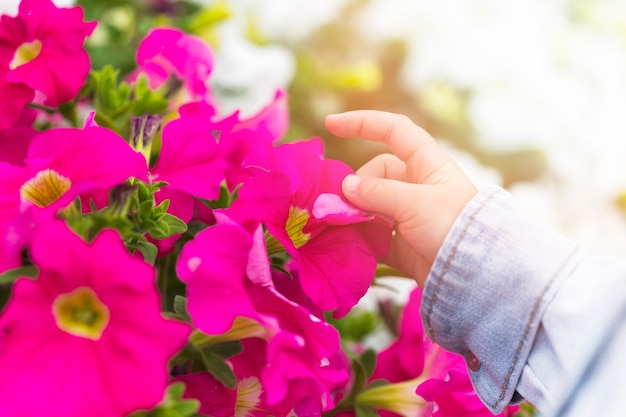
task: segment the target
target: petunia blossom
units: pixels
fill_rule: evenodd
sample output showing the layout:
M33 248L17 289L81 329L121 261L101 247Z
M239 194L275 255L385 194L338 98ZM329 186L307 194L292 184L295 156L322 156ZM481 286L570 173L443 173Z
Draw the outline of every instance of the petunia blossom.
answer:
M180 117L167 123L163 130L161 138L161 148L155 165L150 171L150 177L152 181L163 181L168 183L155 196L157 203L165 199L171 200L167 212L188 223L194 214L195 198L200 198L208 200L217 200L220 194L220 185L224 179L225 162L221 156L218 145L215 139L215 129L219 128L219 124L211 123L212 108L209 104L202 102L185 104L179 109ZM154 241L158 248L161 256L171 252L174 244L180 235L176 235L163 240Z
M132 177L147 181L147 163L142 155L132 150L124 140L110 130L94 126L83 129L65 128L53 128L45 131L34 138L29 146L27 158L24 166L15 166L0 161L0 230L4 228L7 222L30 207L40 210L53 211L66 205L78 196L82 197L88 208L88 201L92 198L100 206L106 202L108 192L110 188L123 182Z
M0 332L5 334L0 355L0 415L29 417L66 416L122 417L137 409L151 409L162 399L168 382L168 360L185 345L190 330L188 325L161 317L159 293L155 285L155 270L142 260L134 258L128 253L116 231L108 230L101 232L92 243L87 243L77 236L59 219L39 229L30 247L32 262L40 269L37 280L21 278L16 281L8 305L0 317Z
M22 0L19 7L19 14L14 17L4 15L0 17L0 97L11 97L11 100L4 100L0 114L0 128L7 128L14 124L18 119L23 107L35 98L35 91L40 91L45 95L44 104L55 107L76 97L83 85L90 69L90 60L83 46L85 40L95 28L97 22L83 22L83 8L57 8L51 0Z
M379 353L376 368L371 380L384 379L399 386L412 388L414 404L422 404L428 412L423 415L438 417L451 417L461 415L480 417L489 417L493 415L483 404L473 388L463 358L459 355L445 351L425 336L419 309L422 293L420 288L414 288L402 312L398 339L388 347ZM500 416L512 416L517 407L509 406ZM381 408L385 408L384 388L379 395ZM380 410L381 416L396 416L393 412ZM386 391L394 393L394 387L390 386ZM386 410L394 410L390 405Z
M287 130L289 122L289 114L286 91L278 89L271 103L270 103L253 116L243 119L238 112L223 121L233 120L231 127L220 134L220 146L223 157L227 164L226 177L228 188L232 191L249 177L250 173L242 165L247 157L260 148L272 146L283 137Z
M237 380L236 387L232 390L227 388L210 374L206 372L197 372L179 376L175 379L186 383L185 397L199 400L201 405L199 412L208 416L219 417L265 417L269 415L277 417L307 417L321 414L320 401L311 399L315 394L315 390L305 379L291 386L288 394L282 402L270 405L267 401L267 397L272 388L264 386L261 381L261 374L267 365L267 342L258 338L247 338L242 340L243 351L227 361L232 368Z
M224 179L225 163L221 157L215 135L221 125L210 122L213 112L212 107L204 102L186 104L180 108L180 117L166 124L162 134L162 144L159 156L154 167L150 171L151 181L164 181L168 183L167 188L182 191L189 195L209 200L216 200L220 193L220 185Z
M264 328L263 336L267 343L269 361L260 376L262 384L268 390L266 400L269 405L279 404L299 384L307 383L310 387L311 400L321 409L327 410L333 407L331 392L346 382L348 375L344 362L338 360L341 356L339 337L336 329L313 315L305 308L285 298L273 288L261 225L252 218L236 218L241 214L228 209L215 213L219 225L210 227L201 232L183 248L177 264L177 271L182 280L187 284L188 310L194 324L199 330L212 335L225 334L235 323L237 318L243 317L254 320Z
M206 333L215 335L224 333L231 327L238 316L247 317L258 321L262 320L250 300L244 286L246 278L246 264L252 244L252 237L240 226L232 224L223 224L208 228L197 234L193 240L185 244L177 262L176 270L181 280L187 284L188 302L188 310L194 324L199 329Z
M267 398L268 404L278 404L290 395L291 390L299 384L306 383L310 387L306 397L322 410L327 411L334 407L333 392L347 383L349 376L349 364L341 350L339 335L336 329L327 323L311 315L307 309L286 299L270 286L255 285L248 289L251 300L259 313L265 318L267 329L272 336L268 338L268 362L261 376L262 383L268 389Z
M346 314L366 292L373 278L378 258L386 255L391 237L391 226L385 219L359 210L347 203L342 197L341 184L344 177L353 171L343 162L322 158L323 149L320 140L281 145L275 148L264 148L248 158L244 164L259 171L244 183L238 192L238 198L232 205L238 210L248 210L258 216L271 234L298 263L300 282L305 293L324 311L335 310L334 315L340 317Z
M140 43L136 55L138 69L131 77L131 79L143 74L147 77L152 88L162 87L172 75L181 80L190 99L184 102L203 100L207 98L209 93L207 81L213 67L213 53L205 41L198 37L184 33L180 29L168 27L159 27L151 30Z

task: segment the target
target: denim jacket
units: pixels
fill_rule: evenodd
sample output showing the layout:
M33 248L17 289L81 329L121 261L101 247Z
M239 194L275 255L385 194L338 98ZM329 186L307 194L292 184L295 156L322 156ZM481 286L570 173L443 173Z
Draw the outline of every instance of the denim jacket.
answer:
M421 308L422 320L429 336L443 348L464 355L473 385L481 399L494 414L500 413L506 405L526 399L544 414L562 416L623 415L626 411L619 403L626 398L626 260L588 256L577 244L531 222L517 209L511 195L499 187L491 187L481 191L465 208L453 226L439 252L425 284Z

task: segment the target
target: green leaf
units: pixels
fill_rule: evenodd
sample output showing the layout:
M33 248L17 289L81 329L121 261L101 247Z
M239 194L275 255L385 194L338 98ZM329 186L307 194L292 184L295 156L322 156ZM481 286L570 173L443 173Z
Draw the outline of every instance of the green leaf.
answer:
M167 199L162 201L159 205L154 208L153 212L155 216L160 216L164 215L169 207L170 203L170 199Z
M187 417L198 416L197 412L200 407L200 402L195 399L183 399L183 395L186 385L180 381L172 384L168 387L164 398L157 406L150 410L141 410L133 413L128 417Z
M372 348L365 350L360 358L361 363L365 372L367 378L371 377L374 372L376 366L377 354Z
M145 183L141 182L137 182L138 195L139 201L143 201L148 200L153 198L153 194L154 194L151 189L152 187L145 184Z
M130 112L132 115L139 116L145 114L158 114L164 112L167 108L169 101L164 95L163 92L150 89L147 77L144 74L137 79L134 88L134 100L131 107Z
M183 382L177 382L173 383L167 387L166 396L166 401L176 400L181 399L184 393L186 386Z
M156 239L164 239L169 237L173 235L167 222L160 221L156 222L151 220L146 221L147 230L150 235L151 236Z
M179 234L183 233L187 231L187 224L183 221L175 216L168 213L165 213L159 221L164 222L168 225L171 235Z
M199 410L200 406L200 402L196 400L189 400L183 401L177 403L172 406L172 411L176 413L177 416L182 417L190 416L194 415Z
M224 360L214 353L209 351L201 351L201 358L208 372L228 388L233 389L236 387L237 380L235 375L231 368L224 361Z
M140 219L144 221L147 221L150 217L151 219L153 212L154 207L155 209L155 203L153 198L149 196L149 198L143 201L139 204L138 213Z
M186 322L191 322L191 319L188 313L187 306L187 301L186 297L180 295L176 295L174 299L174 311L178 317L182 320Z
M10 269L0 274L0 284L8 284L12 283L21 277L32 279L37 278L39 270L36 266L30 265L22 266L16 268Z
M138 250L144 257L145 261L153 265L155 263L156 257L158 253L158 249L156 245L146 241L140 241L133 244L127 243L127 247L134 250Z
M360 342L373 331L375 330L378 325L379 316L375 312L369 311L361 312L357 310L353 310L345 317L339 320L333 319L330 315L328 318L329 323L336 327L340 333L342 340Z
M227 359L240 353L243 351L243 344L239 341L228 342L220 343L212 345L205 350L216 354L223 359Z

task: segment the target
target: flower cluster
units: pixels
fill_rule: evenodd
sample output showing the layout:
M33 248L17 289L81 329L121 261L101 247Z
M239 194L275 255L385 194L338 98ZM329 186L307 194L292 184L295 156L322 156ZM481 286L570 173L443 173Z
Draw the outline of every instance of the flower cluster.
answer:
M461 409L475 415L488 412L474 395L461 360L425 342L416 312L419 292L411 299L398 342L379 354L376 368L370 350L361 355L348 349L332 322L346 316L370 288L378 264L389 249L392 227L387 219L360 210L345 201L340 190L341 180L353 170L345 163L325 158L320 138L282 142L289 121L286 91L278 90L272 101L255 115L218 114L209 82L214 60L209 43L176 27L157 27L146 33L137 48L135 70L122 76L115 67L92 68L84 43L97 23L84 21L81 7L58 8L49 0L23 0L17 16L0 18L0 94L4 99L0 116L0 416L147 416L151 415L272 416L370 415L364 412L448 416Z

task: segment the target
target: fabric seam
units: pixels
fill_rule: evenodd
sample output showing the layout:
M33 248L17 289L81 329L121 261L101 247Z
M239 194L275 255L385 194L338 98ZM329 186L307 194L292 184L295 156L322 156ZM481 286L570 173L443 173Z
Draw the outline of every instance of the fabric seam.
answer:
M580 246L576 245L552 276L537 298L532 308L521 338L513 358L512 363L506 376L504 382L499 398L496 401L492 406L495 410L504 398L513 373L521 354L522 349L526 342L533 321L545 295L552 286L553 283L576 253L577 253Z
M462 230L456 240L448 256L440 274L437 278L432 298L427 308L426 319L427 331L432 341L436 343L436 340L433 329L431 325L431 315L435 304L438 298L438 293L443 282L443 278L446 274L457 252L458 247L478 215L482 210L493 198L500 190L499 187L490 194L485 200L474 212L470 217L468 222Z

